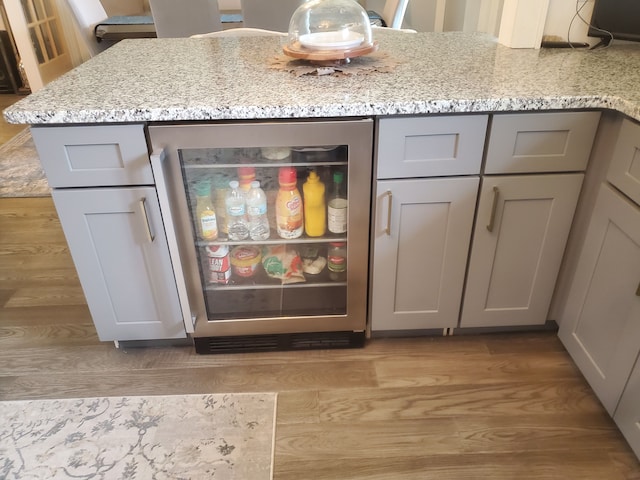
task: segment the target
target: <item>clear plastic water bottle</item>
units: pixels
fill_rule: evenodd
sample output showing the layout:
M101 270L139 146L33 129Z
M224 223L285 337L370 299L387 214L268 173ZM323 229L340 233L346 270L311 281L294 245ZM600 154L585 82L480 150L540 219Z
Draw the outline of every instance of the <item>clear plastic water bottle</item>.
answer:
M252 181L250 185L250 189L246 194L246 199L247 211L249 219L249 234L252 240L265 240L269 238L270 234L269 222L267 216L267 201L266 194L260 186L260 181Z
M239 189L239 181L229 181L229 189L226 196L225 202L227 217L227 222L228 236L229 240L235 241L247 239L249 235L248 221L246 213L246 207L244 194Z

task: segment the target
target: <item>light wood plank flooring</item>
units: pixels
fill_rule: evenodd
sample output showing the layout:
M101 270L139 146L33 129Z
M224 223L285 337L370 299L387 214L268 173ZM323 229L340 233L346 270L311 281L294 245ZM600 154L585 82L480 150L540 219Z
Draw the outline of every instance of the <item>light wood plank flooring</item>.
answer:
M275 480L418 479L458 480L463 479L574 479L621 480L640 479L639 463L552 332L374 340L363 349L226 355L196 355L191 347L121 348L98 340L50 197L0 200L0 400L102 396L269 391L279 391L274 474Z
M6 122L3 115L0 115L0 144L4 143L11 139L18 133L28 127L25 125L20 125L10 124ZM0 112L6 108L24 97L24 95L12 94L0 94Z

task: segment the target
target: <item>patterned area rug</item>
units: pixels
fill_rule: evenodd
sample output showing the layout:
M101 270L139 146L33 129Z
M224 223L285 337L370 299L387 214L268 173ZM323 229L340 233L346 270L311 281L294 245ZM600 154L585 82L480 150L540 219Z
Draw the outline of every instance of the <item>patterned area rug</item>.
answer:
M50 190L39 160L29 129L26 128L7 142L0 146L0 197L38 197L50 195Z
M10 401L0 403L0 479L158 479L218 479L259 480L272 478L272 465L276 399L276 393L126 397L110 397L56 400Z

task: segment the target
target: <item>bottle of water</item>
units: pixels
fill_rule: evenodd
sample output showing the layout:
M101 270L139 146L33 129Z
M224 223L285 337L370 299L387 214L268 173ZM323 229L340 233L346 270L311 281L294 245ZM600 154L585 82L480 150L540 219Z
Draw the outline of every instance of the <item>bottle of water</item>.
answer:
M250 189L246 194L246 199L247 211L249 219L249 234L252 240L265 240L269 238L270 234L269 222L267 216L267 201L266 194L260 186L260 181L252 181L250 185Z
M226 196L225 202L227 218L228 239L234 241L243 240L249 238L249 231L244 194L239 189L239 181L229 181L229 189Z

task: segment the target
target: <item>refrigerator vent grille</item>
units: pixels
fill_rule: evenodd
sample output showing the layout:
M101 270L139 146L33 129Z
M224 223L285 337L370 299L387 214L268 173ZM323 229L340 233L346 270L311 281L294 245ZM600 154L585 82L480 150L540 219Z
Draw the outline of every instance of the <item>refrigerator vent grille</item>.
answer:
M317 332L288 334L254 335L219 337L202 337L193 339L198 354L214 354L295 350L325 349L356 348L364 347L364 332L348 332Z

